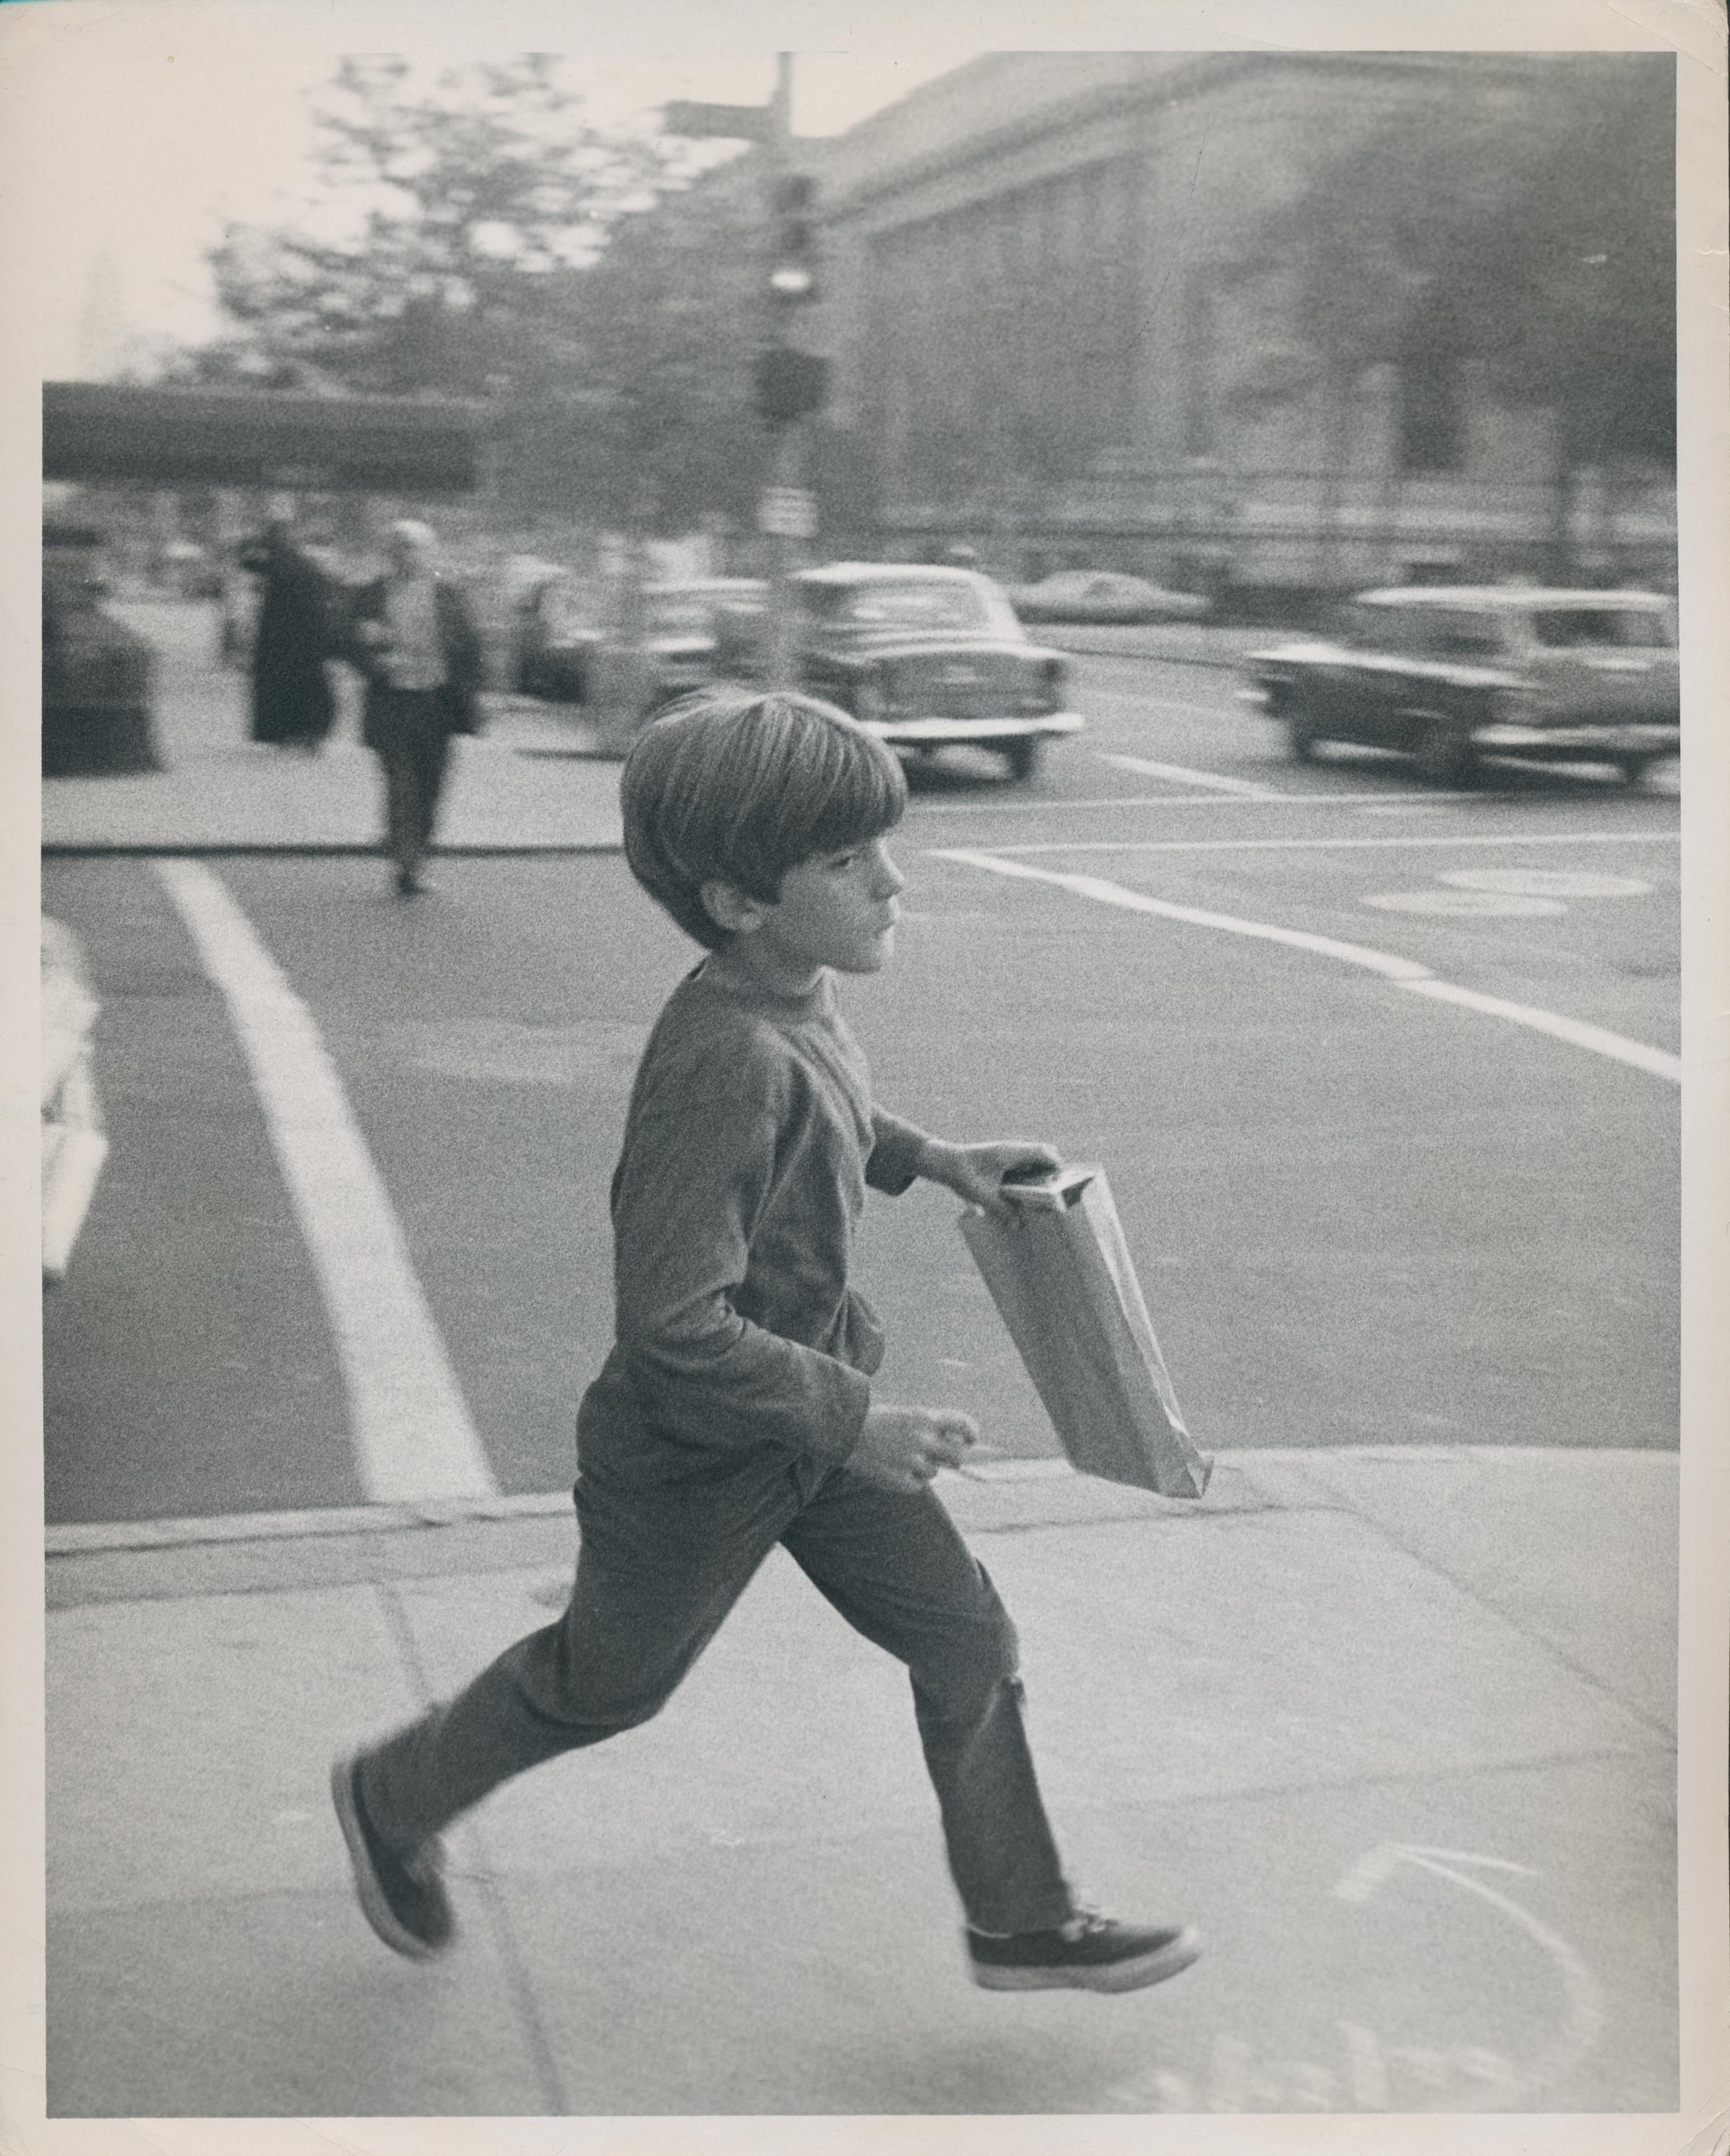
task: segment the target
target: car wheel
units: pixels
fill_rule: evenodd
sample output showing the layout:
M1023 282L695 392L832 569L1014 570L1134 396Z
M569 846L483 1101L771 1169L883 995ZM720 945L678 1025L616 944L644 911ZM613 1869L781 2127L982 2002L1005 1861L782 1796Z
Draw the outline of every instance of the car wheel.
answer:
M1015 738L1007 745L1003 752L1010 778L1017 781L1024 781L1032 777L1040 762L1043 743L1035 737Z
M1461 721L1435 714L1425 720L1414 756L1419 773L1426 782L1440 786L1456 786L1470 774L1476 760L1469 729Z
M1305 714L1288 713L1286 716L1287 742L1291 754L1296 761L1307 762L1314 760L1319 737L1314 721Z

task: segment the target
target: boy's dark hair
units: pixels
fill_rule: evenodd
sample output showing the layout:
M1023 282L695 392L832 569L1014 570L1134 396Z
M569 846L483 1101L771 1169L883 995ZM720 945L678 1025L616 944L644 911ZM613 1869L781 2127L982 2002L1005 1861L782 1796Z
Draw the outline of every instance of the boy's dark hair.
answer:
M684 698L643 730L627 756L621 779L625 855L633 875L683 930L710 949L721 948L729 938L703 904L702 886L712 880L724 881L763 904L778 901L786 872L809 859L879 836L900 821L906 800L906 778L894 752L844 711L817 699L790 692L718 687Z

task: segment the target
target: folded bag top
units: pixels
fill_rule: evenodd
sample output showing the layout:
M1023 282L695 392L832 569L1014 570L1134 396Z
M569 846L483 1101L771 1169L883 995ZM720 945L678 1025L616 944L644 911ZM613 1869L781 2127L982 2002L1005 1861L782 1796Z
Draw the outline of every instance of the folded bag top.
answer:
M1029 1180L1005 1180L1002 1189L1015 1211L1007 1222L972 1208L960 1219L962 1232L1070 1461L1079 1471L1180 1499L1199 1499L1205 1491L1213 1463L1190 1439L1155 1335L1104 1172L1096 1163L1075 1163Z

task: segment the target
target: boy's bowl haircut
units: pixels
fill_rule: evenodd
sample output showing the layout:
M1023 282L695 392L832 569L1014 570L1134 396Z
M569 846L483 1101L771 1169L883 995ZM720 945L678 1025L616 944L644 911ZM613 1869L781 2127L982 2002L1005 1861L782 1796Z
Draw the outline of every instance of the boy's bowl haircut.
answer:
M681 928L707 948L718 948L728 940L702 901L702 886L719 880L765 904L778 901L784 875L806 860L879 837L900 822L907 802L905 774L895 753L845 711L821 700L793 692L721 688L701 690L671 706L639 733L627 757L620 780L625 855L633 875Z

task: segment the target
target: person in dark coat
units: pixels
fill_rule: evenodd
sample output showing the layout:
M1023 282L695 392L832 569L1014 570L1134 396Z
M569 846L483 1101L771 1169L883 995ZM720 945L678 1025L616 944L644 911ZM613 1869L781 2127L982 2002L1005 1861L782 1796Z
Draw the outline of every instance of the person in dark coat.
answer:
M362 740L379 756L385 779L387 849L396 865L397 890L405 897L424 890L421 865L431 843L453 732L478 732L483 650L471 609L460 586L434 568L434 534L424 523L405 519L392 526L388 542L391 567L387 576L361 589L353 605L350 641L356 660L367 677Z
M335 654L334 594L330 578L295 544L285 521L276 520L241 555L241 566L263 580L251 663L251 738L317 753L331 730L336 710L325 661Z

